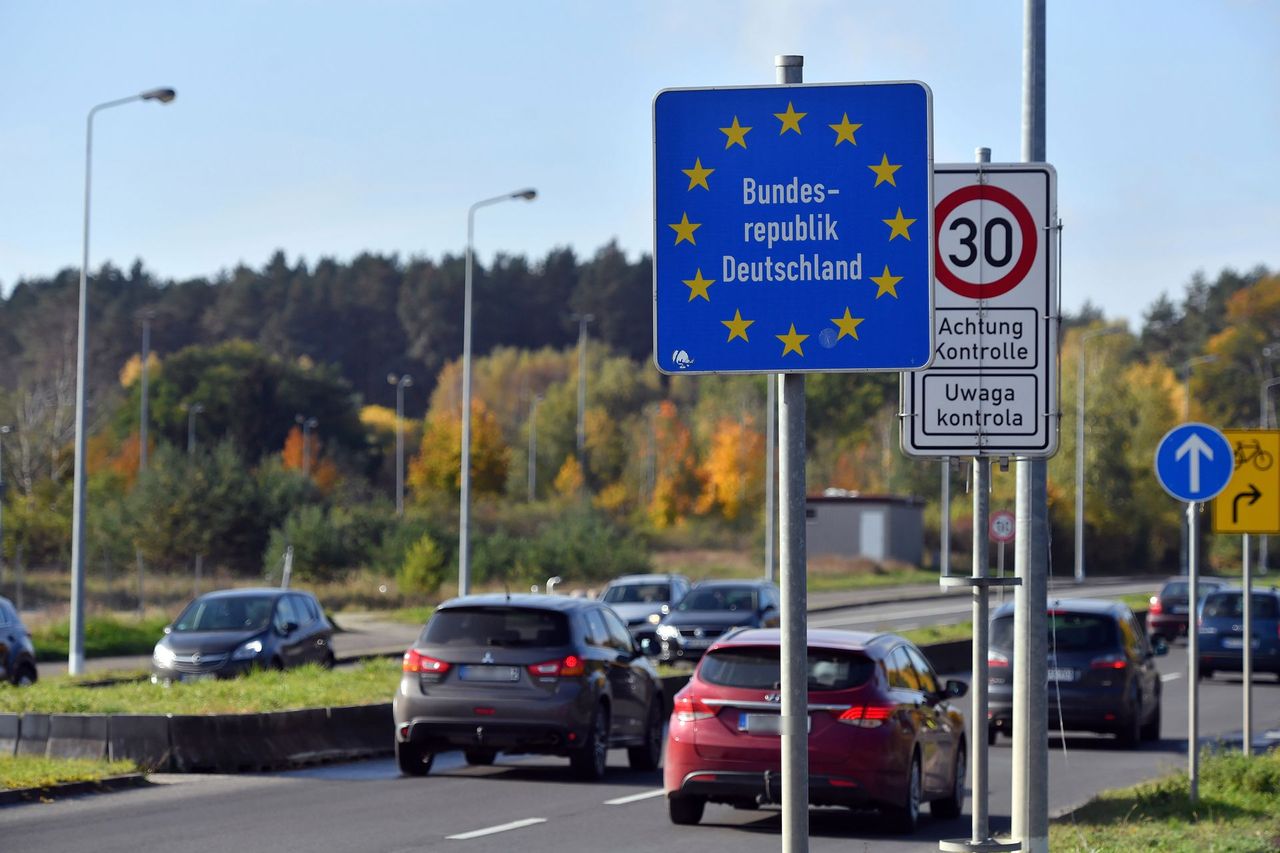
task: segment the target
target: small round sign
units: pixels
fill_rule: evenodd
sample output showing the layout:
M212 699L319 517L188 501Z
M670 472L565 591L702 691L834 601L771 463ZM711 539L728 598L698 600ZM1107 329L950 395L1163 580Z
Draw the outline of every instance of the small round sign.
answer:
M1231 445L1217 428L1203 423L1192 422L1182 424L1168 431L1157 446L1155 454L1155 473L1162 487L1174 498L1187 502L1201 502L1213 499L1226 487L1235 469L1234 453Z
M943 198L935 207L935 274L938 281L949 290L961 296L974 299L987 299L1000 296L1014 289L1025 279L1035 260L1039 240L1034 219L1024 203L1008 190L989 184L963 186Z
M991 540L1000 543L1007 543L1013 541L1015 530L1015 515L1007 510L1001 510L992 513L989 518L989 536Z

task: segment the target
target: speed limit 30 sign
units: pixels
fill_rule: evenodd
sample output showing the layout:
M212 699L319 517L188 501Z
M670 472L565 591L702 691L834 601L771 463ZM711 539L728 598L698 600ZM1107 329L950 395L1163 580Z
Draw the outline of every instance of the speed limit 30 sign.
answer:
M933 362L928 370L903 375L903 451L915 456L1051 456L1057 449L1057 262L1053 228L1056 224L1056 173L1048 164L965 164L934 167L935 306Z

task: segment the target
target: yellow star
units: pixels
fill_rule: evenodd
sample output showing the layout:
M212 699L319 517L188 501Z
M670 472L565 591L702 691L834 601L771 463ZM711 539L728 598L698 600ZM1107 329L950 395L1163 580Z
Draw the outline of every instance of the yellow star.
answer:
M782 123L780 135L785 134L789 129L794 131L799 135L801 132L799 124L800 120L808 114L795 112L792 102L788 101L787 112L774 114Z
M739 310L735 310L735 314L732 320L719 321L728 327L730 331L727 341L731 341L736 338L740 338L745 341L749 342L746 332L747 328L755 322L754 320L746 320L741 317Z
M846 307L843 318L833 318L832 322L834 322L839 329L839 333L837 337L837 341L848 335L858 341L858 336L856 330L858 325L863 322L863 318L851 318L849 307Z
M670 224L668 226L676 231L676 238L675 245L679 245L683 241L687 241L694 245L696 245L693 235L695 230L701 227L701 223L690 223L685 212L680 223Z
M784 343L783 356L792 351L803 357L803 352L800 345L810 336L807 334L797 334L794 324L791 323L789 333L785 335L775 335L778 339Z
M893 276L890 272L889 267L885 265L881 276L877 277L870 277L872 281L878 285L877 299L887 293L898 299L896 291L896 284L902 280L902 276Z
M741 127L737 116L735 116L731 127L720 128L721 132L725 133L727 137L725 148L726 150L736 144L746 149L745 136L753 127Z
M708 280L703 278L699 267L696 273L695 279L689 280L683 280L683 283L691 289L688 300L691 302L696 297L700 297L709 302L708 287L716 282L713 280Z
M850 123L847 113L843 114L842 122L838 124L830 124L829 127L836 132L836 138L835 145L837 146L843 141L847 141L851 144L856 146L855 132L862 127L862 124Z
M895 217L892 219L881 220L886 224L890 226L891 230L889 240L891 241L898 236L902 236L909 241L910 237L908 230L909 226L915 223L917 219L912 219L904 218L900 206Z
M691 179L687 190L691 190L696 186L701 186L705 189L710 190L706 179L716 169L703 168L698 157L693 168L680 170Z
M886 182L896 187L896 183L894 174L902 165L891 165L887 158L887 154L883 154L880 165L869 165L868 168L872 170L876 175L876 181L874 186L878 187L881 183Z

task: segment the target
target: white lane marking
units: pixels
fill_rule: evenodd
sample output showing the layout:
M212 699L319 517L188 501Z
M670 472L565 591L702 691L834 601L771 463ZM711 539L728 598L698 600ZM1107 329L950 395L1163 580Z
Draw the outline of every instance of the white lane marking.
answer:
M654 790L612 799L604 802L605 805L623 805L655 797L660 796L665 794L665 789Z
M547 822L545 818L529 818L478 830L447 836L448 840L467 840L513 830Z
M1181 673L1168 673L1166 674L1162 674L1160 678L1162 682L1167 682L1181 678Z

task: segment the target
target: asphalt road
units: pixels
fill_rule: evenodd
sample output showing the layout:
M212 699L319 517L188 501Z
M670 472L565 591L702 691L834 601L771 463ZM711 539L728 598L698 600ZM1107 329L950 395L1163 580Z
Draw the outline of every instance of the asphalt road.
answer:
M774 809L751 812L710 805L702 825L678 828L668 822L658 774L626 770L625 752L611 754L611 772L603 784L583 784L570 779L564 760L501 757L493 768L467 768L457 753L442 756L431 776L420 779L399 778L392 760L360 762L279 773L238 776L156 776L148 788L0 809L0 847L8 853L97 853L163 850L167 853L228 851L402 853L425 851L556 853L691 850L732 853L777 850L781 815ZM1119 750L1109 738L1085 736L1051 740L1051 808L1056 814L1082 802L1099 789L1126 785L1185 765L1186 711L1185 650L1179 647L1159 662L1166 678L1162 741L1137 751ZM945 822L926 821L914 837L900 838L880 832L876 814L827 810L811 812L811 851L934 851L939 839L969 836L969 816ZM1220 676L1201 689L1202 735L1210 738L1239 731L1240 679ZM1010 741L1003 739L991 750L991 808L993 829L1008 828ZM1280 685L1264 676L1255 687L1257 733L1272 729L1280 738Z

